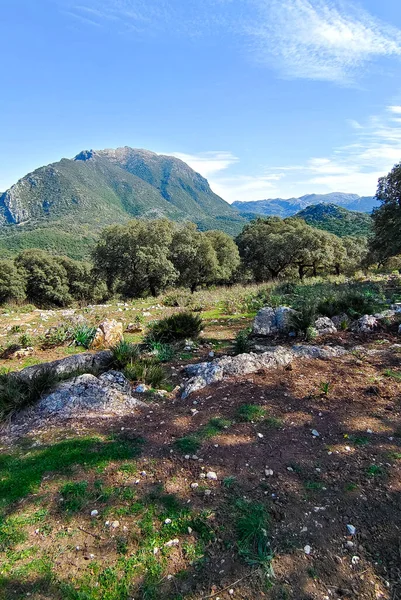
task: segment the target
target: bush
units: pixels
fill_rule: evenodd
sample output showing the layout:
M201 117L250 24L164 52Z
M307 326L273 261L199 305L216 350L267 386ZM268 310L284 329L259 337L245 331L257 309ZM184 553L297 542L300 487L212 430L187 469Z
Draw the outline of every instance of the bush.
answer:
M250 352L251 346L249 336L250 330L246 329L238 332L235 338L234 345L234 351L236 355Z
M25 291L26 283L21 271L17 269L13 262L6 260L0 260L0 303L1 305L7 302L19 302L25 300Z
M124 368L128 365L132 365L140 356L140 349L138 345L123 340L116 345L112 348L113 358L116 367L120 368Z
M345 313L352 318L357 318L365 314L372 314L380 309L380 297L371 290L366 290L365 292L354 290L344 291L335 294L328 295L318 303L317 310L321 315L329 317Z
M172 315L153 324L150 328L147 337L148 344L155 342L161 342L166 343L188 339L196 339L199 335L202 329L202 319L197 315L187 312L183 312Z
M162 300L162 304L167 307L185 307L189 305L191 298L191 293L187 290L177 290L166 294Z

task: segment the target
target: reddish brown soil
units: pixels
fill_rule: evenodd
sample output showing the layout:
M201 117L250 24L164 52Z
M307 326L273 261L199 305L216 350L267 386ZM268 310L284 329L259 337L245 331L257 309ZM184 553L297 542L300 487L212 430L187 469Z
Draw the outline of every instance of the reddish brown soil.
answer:
M265 597L273 600L374 599L395 600L401 598L401 383L383 374L386 369L400 372L401 353L394 351L364 358L354 355L327 361L316 360L295 362L290 368L266 372L214 385L186 399L164 399L131 416L105 420L72 422L58 436L68 435L68 427L75 432L114 432L121 436L142 435L147 442L137 468L146 470L148 476L138 485L151 487L158 483L195 507L211 508L218 524L224 523L229 498L232 494L267 505L271 519L269 535L274 556L272 585L269 590L262 586L260 580L226 543L225 532L208 549L209 564L206 571L192 573L183 581L166 582L165 596L197 599L215 597L248 600ZM201 460L186 459L173 448L174 439L197 431L216 415L232 420L234 424L217 437L205 441L197 455ZM241 423L236 420L236 410L243 404L259 404L267 410L268 420L260 423ZM198 480L201 470L218 472L218 482L206 482L212 493L209 497L191 490L190 483ZM101 542L83 533L82 543L98 552ZM234 476L237 482L232 490L221 484L227 476ZM52 430L35 435L44 441L56 433ZM331 382L328 395L321 393L321 382ZM183 569L182 557L177 549L176 570ZM348 535L346 524L356 527L356 536ZM114 560L103 547L106 563ZM266 477L265 468L273 469L273 475ZM304 551L305 545L312 547L309 556ZM312 429L318 430L319 438L312 435ZM193 417L192 408L200 411Z

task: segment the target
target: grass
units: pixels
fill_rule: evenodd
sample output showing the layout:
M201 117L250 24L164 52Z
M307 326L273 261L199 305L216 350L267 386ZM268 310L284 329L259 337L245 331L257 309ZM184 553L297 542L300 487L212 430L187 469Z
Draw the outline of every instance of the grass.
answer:
M263 571L265 576L271 574L270 570L271 562L273 557L268 538L269 516L266 508L263 504L255 502L247 502L241 499L235 503L237 546L239 554L249 565L260 567Z
M214 417L196 432L191 435L185 436L176 440L174 444L177 449L184 454L195 454L201 447L204 440L215 437L232 425L231 421L220 417Z
M260 422L264 420L266 416L266 410L262 406L250 404L245 404L240 406L236 414L237 419L242 422Z
M397 372L390 369L388 369L384 371L384 375L387 377L395 380L401 382L401 372Z
M378 465L373 464L368 467L367 471L367 475L370 477L379 477L385 475L385 469L382 467Z

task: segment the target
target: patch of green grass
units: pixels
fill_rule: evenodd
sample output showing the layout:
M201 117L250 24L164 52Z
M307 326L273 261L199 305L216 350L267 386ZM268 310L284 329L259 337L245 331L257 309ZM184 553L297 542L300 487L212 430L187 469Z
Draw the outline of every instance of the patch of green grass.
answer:
M364 436L350 436L349 438L351 442L352 443L356 446L363 446L368 445L370 441L369 438L368 438Z
M401 382L401 372L397 372L390 369L388 369L384 371L384 374L385 376Z
M223 479L223 485L226 489L230 489L234 487L237 483L237 480L235 476L228 476Z
M131 459L139 456L144 441L138 437L130 440L120 438L115 440L107 441L94 437L81 437L63 441L47 446L33 448L27 453L4 454L0 456L0 509L38 490L44 474L52 472L65 474L70 471L73 466L80 465L86 468L95 467L101 463Z
M401 460L401 452L392 452L388 454L390 460Z
M62 509L69 513L74 513L80 511L87 503L90 499L90 495L88 492L88 481L84 481L80 482L70 482L64 485L60 490L60 494L64 501L60 505Z
M236 416L239 421L246 422L259 422L264 420L266 416L266 409L261 406L257 405L249 404L245 404L240 406L237 411Z
M229 428L231 425L231 421L220 417L215 417L210 420L200 431L198 435L203 439L213 437L220 433L224 430Z
M345 489L347 492L351 492L356 490L358 489L358 485L352 482L345 484Z
M275 417L266 417L268 418L264 419L263 423L269 427L277 429L279 429L283 427L283 420L279 418Z
M307 490L314 491L321 491L324 486L322 482L312 481L308 481L305 483L305 487Z
M269 516L266 508L263 504L254 502L253 503L242 500L238 500L235 506L237 515L236 522L237 546L239 555L243 557L248 564L261 567L267 575L270 571L271 561L273 557L268 538Z
M200 449L201 443L197 436L193 435L191 436L187 436L177 439L174 443L175 447L184 454L194 454Z
M381 476L385 475L385 471L382 466L377 465L373 464L369 466L367 470L367 475L373 477Z

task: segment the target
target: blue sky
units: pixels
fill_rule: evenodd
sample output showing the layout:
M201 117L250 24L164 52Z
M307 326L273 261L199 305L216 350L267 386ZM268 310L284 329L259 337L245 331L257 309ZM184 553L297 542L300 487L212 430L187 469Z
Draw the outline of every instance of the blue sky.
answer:
M347 192L374 195L378 178L401 160L401 6L400 0L363 0L359 2L331 0L2 0L0 126L0 192L16 182L20 177L42 165L76 155L81 149L100 149L127 145L179 156L209 179L213 189L228 201L297 196L307 193Z

